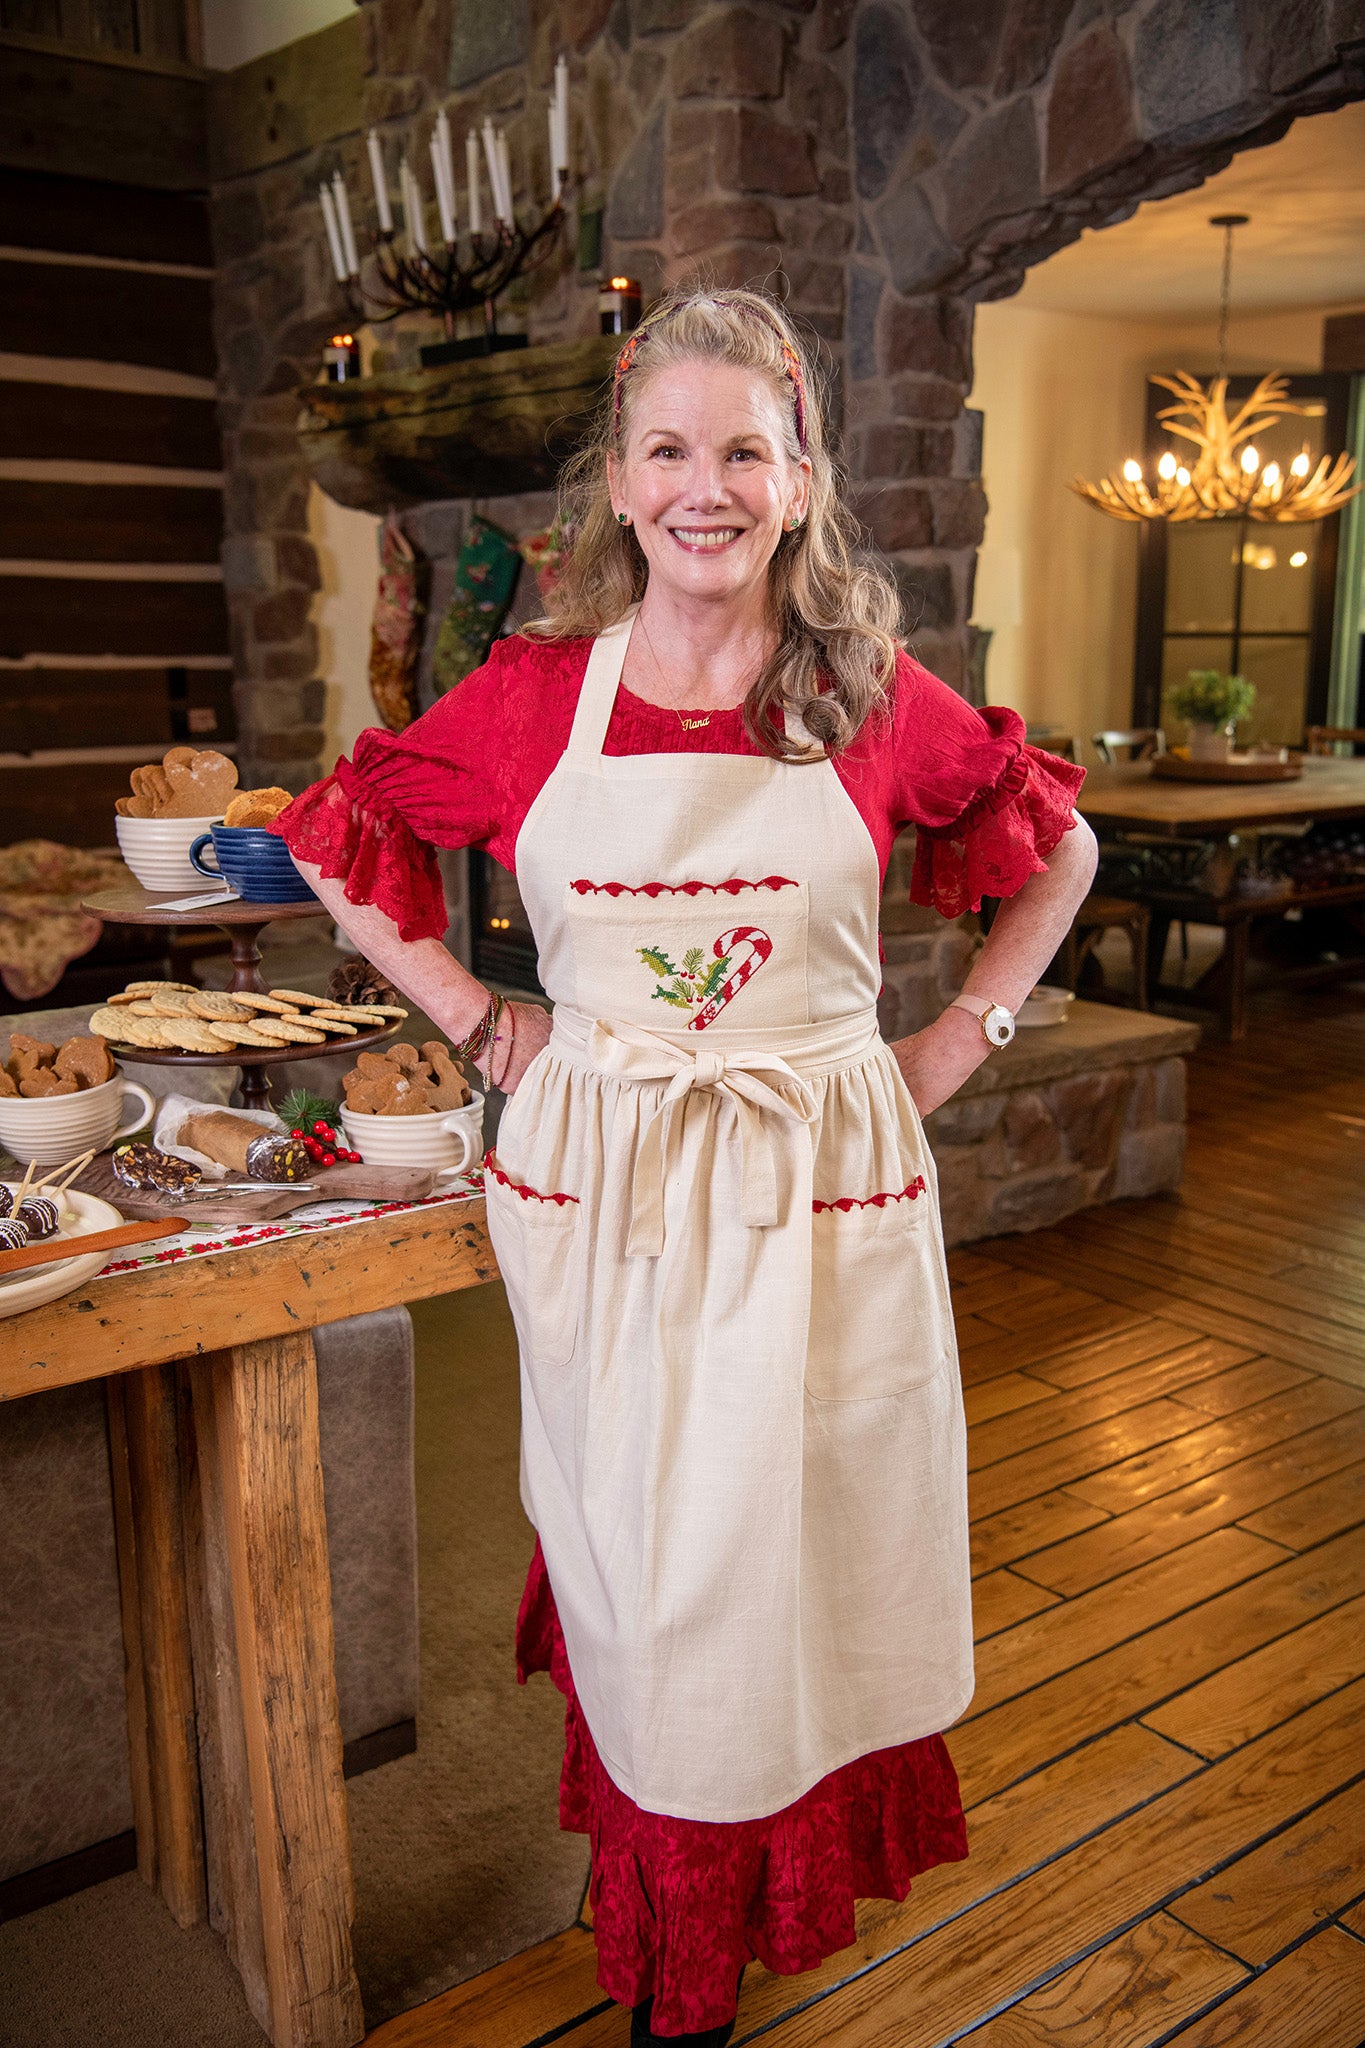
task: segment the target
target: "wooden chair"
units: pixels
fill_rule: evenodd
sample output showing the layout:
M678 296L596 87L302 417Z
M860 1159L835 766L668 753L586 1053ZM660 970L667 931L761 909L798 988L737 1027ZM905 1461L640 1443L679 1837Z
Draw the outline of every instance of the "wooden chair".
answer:
M1160 728L1139 728L1107 730L1092 734L1092 743L1102 764L1113 765L1120 760L1139 761L1167 751L1164 731Z
M1315 756L1332 756L1337 744L1344 743L1356 747L1365 746L1365 728L1347 728L1315 725L1305 728L1304 750L1307 754Z
M1082 902L1064 942L1057 962L1066 986L1077 993L1083 968L1106 931L1117 928L1125 932L1132 953L1134 984L1134 1006L1145 1011L1150 1008L1147 980L1147 953L1150 918L1147 907L1140 902L1093 893Z

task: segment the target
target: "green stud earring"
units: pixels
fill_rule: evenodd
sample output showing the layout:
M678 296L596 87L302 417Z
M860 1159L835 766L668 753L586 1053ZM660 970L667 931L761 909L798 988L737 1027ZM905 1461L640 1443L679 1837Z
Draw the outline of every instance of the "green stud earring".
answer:
M628 516L625 510L617 513L618 523L623 526L628 525Z

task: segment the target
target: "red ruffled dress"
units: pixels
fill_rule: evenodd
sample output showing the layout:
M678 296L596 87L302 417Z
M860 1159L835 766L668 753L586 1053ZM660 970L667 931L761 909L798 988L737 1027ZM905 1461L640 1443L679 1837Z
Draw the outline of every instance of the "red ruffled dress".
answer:
M660 2035L702 2031L733 2017L737 1976L749 1957L782 1974L804 1971L853 1941L858 1897L904 1898L916 1874L968 1853L956 1775L941 1735L868 1754L827 1776L787 1809L740 1823L701 1822L645 1812L624 1795L605 1772L577 1698L539 1540L516 1621L518 1679L546 1670L566 1698L566 1747L560 1787L560 1826L590 1836L594 1922L601 1987L624 2006L654 1997L651 2027ZM332 776L303 793L274 824L295 854L345 882L347 899L383 909L407 940L443 936L447 917L434 848L483 847L514 874L518 828L567 744L590 643L540 643L517 637L499 641L487 663L400 735L369 729ZM974 709L907 656L900 656L890 714L872 719L834 766L877 847L883 873L897 832L908 823L918 828L911 896L950 917L1016 891L1046 860L1070 824L1083 770L1024 744L1022 719L1006 708ZM604 746L608 755L698 751L752 753L740 710L715 712L698 728L620 689Z

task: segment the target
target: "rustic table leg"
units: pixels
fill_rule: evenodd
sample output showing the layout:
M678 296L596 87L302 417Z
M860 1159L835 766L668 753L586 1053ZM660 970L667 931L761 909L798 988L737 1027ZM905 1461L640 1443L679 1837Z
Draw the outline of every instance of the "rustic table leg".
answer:
M351 2048L365 2033L351 1942L354 1901L333 1654L333 1626L319 1446L316 1369L311 1336L302 1333L252 1343L195 1362L191 1369L206 1603L230 1601L236 1668L213 1687L214 1777L207 1801L213 1891L253 2008L278 2048Z
M1250 918L1239 918L1229 923L1225 929L1224 952L1227 973L1223 988L1222 1017L1225 1036L1230 1041L1241 1040L1247 1032L1247 981L1250 951Z
M205 1889L193 1670L185 1577L175 1369L163 1365L121 1375L106 1381L127 1689L130 1767L140 1874L160 1894L179 1925L190 1926L205 1918Z

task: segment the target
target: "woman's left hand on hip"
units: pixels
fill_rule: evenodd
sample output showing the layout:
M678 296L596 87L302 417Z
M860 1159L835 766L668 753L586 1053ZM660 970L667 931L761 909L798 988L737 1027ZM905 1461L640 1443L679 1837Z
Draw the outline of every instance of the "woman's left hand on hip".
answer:
M928 1116L957 1091L990 1053L978 1020L964 1009L949 1007L934 1022L917 1033L893 1042L890 1047L922 1118Z

